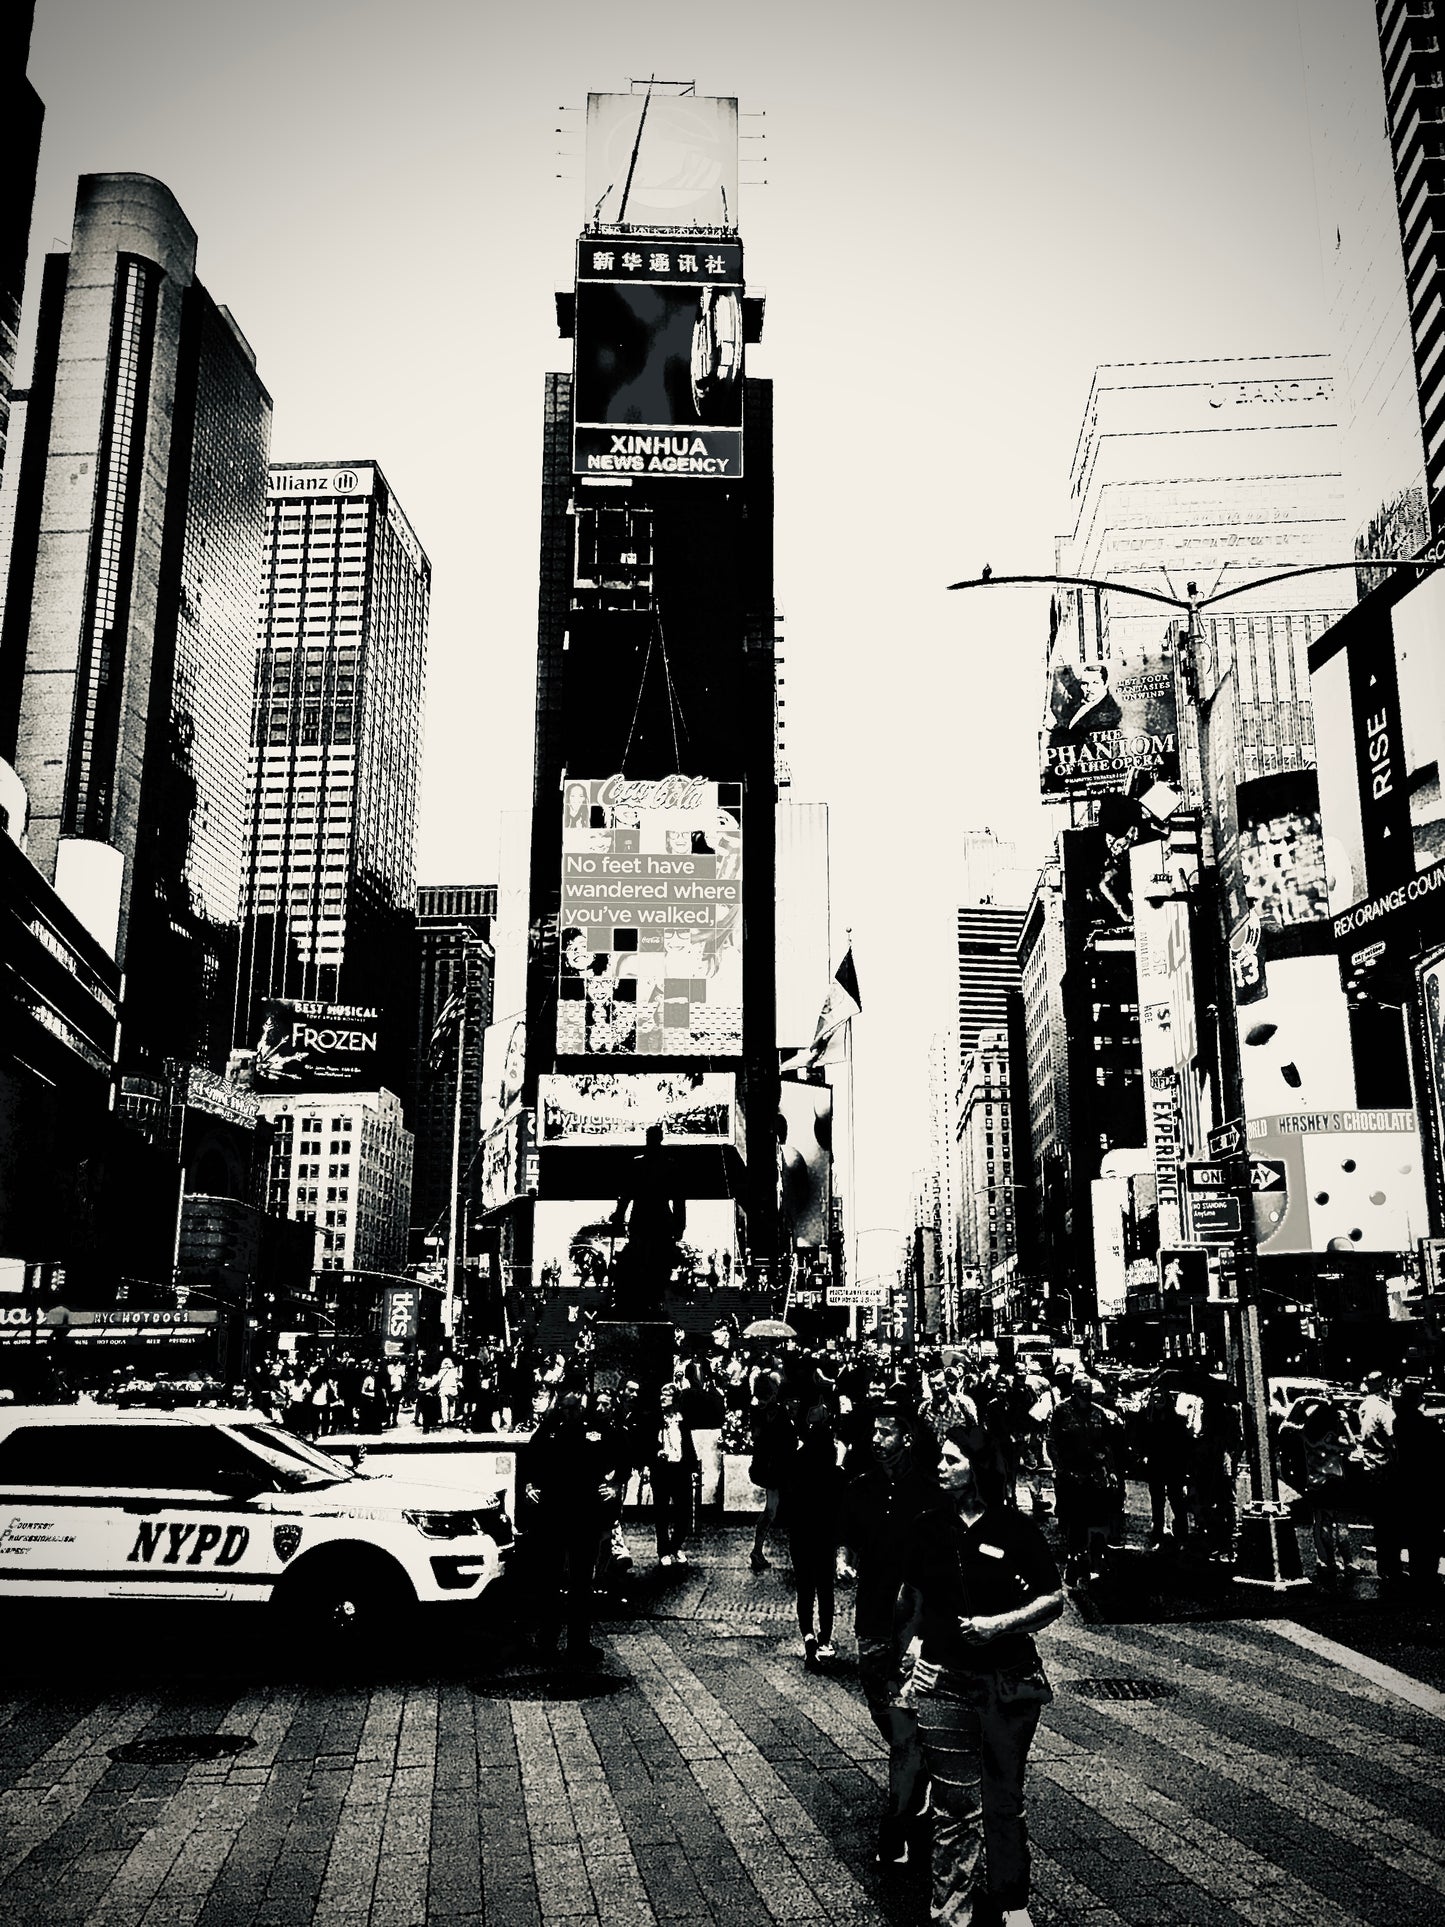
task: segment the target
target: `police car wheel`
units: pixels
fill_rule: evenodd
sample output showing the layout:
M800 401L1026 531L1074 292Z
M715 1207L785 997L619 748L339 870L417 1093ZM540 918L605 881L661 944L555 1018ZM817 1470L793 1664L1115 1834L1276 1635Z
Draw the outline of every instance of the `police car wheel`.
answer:
M294 1571L277 1594L277 1604L289 1631L304 1643L325 1651L344 1651L371 1644L388 1631L395 1631L416 1599L404 1576L383 1559L354 1555L318 1559Z

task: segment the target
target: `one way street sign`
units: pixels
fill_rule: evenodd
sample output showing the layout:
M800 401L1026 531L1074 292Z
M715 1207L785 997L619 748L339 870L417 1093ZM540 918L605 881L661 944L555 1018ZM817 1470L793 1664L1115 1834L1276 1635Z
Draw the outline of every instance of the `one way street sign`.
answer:
M1246 1145L1245 1123L1241 1119L1228 1122L1208 1132L1208 1147L1213 1157L1228 1157L1243 1153Z

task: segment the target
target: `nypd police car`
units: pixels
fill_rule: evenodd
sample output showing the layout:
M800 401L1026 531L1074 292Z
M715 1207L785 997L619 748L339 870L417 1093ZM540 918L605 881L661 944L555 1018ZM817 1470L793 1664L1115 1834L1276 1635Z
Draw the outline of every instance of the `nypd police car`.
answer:
M116 1410L70 1406L0 1407L0 1599L269 1602L295 1632L361 1641L416 1605L478 1600L503 1569L513 1533L501 1494L468 1495L394 1478L371 1478L255 1414L224 1410Z

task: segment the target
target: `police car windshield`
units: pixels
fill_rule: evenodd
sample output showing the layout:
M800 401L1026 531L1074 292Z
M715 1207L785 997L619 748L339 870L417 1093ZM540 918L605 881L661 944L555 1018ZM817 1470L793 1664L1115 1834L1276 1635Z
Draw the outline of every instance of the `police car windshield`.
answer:
M289 1481L311 1486L348 1480L355 1476L353 1470L294 1436L272 1426L254 1423L239 1423L232 1429Z

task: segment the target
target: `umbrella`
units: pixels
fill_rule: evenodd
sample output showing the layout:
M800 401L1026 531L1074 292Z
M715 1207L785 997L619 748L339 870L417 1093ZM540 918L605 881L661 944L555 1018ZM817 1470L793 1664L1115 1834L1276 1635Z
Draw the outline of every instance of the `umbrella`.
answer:
M754 1321L744 1329L742 1335L743 1339L770 1338L794 1339L797 1335L793 1327L781 1320L766 1318Z

